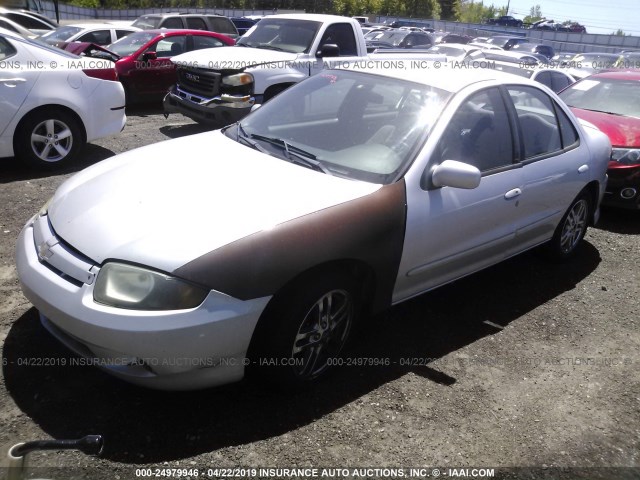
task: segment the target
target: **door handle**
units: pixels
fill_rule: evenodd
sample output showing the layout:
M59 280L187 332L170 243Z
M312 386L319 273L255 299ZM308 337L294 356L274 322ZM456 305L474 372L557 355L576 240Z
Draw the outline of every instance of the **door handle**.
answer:
M522 192L520 188L515 188L505 193L504 198L507 199L511 199L521 195Z
M584 173L588 171L589 170L589 166L585 164L578 168L578 172L580 173Z
M0 77L0 83L11 84L25 83L26 81L26 79L22 78L13 78L1 79Z

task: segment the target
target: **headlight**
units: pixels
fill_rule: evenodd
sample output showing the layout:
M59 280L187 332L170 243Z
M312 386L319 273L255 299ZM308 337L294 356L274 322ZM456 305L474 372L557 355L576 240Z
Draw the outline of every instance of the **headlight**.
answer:
M248 84L253 83L254 79L252 75L248 73L241 73L237 74L228 76L222 78L222 84L228 86L239 86Z
M119 308L124 308L138 310L172 310L194 308L202 302L209 292L203 288L171 276L139 267L120 263L107 263L101 269L97 278L94 290L94 300L99 303Z
M612 148L611 161L616 161L622 164L629 165L633 165L640 164L640 149Z

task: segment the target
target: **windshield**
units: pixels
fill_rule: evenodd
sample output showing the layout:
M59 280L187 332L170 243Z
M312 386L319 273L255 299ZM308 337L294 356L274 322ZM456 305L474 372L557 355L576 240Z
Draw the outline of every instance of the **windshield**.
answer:
M304 20L284 19L262 19L243 36L237 43L237 45L258 48L270 49L293 53L308 53L312 43L321 25L320 22Z
M146 15L138 18L132 25L134 27L140 28L144 30L157 28L160 23L162 18L158 16L150 16Z
M138 50L148 42L155 38L156 34L144 32L135 32L120 39L108 46L107 49L123 57L131 55Z
M380 184L392 183L404 172L415 156L451 94L443 90L394 78L342 70L328 70L288 89L243 120L239 128L237 124L225 130L227 137L269 154L328 174Z
M64 42L79 32L83 29L80 27L68 26L64 26L54 30L46 33L38 37L48 43Z
M560 93L560 97L570 106L582 109L604 112L625 116L640 118L640 81L635 81L605 78L588 78L572 85Z

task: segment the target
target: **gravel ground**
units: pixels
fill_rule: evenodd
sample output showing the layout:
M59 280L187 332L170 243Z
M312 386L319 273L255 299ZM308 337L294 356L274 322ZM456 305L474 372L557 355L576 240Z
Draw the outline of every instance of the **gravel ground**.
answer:
M31 462L39 476L136 479L136 468L200 469L200 476L230 477L234 472L206 470L227 467L264 468L318 468L317 478L344 478L343 473L320 470L346 468L369 477L384 477L393 472L354 469L425 467L425 471L396 473L426 478L436 466L443 476L470 478L474 472L448 469L495 468L497 478L640 478L640 318L640 214L605 209L599 227L590 229L576 259L565 265L548 264L534 251L412 300L367 321L344 366L315 388L298 394L284 394L246 383L197 392L171 393L144 390L118 381L90 366L67 366L73 356L40 327L36 311L20 292L13 259L16 238L23 224L73 171L52 175L35 173L8 161L0 164L0 340L3 344L0 389L0 448L21 441L48 438L74 438L93 433L105 435L105 451L100 459L72 452L32 454ZM200 127L177 114L166 120L155 110L130 112L127 126L122 134L89 145L75 169L142 145L201 131ZM271 478L311 478L313 471L301 472L267 472ZM24 366L24 359L45 359L40 365ZM163 476L177 479L179 472L153 471Z

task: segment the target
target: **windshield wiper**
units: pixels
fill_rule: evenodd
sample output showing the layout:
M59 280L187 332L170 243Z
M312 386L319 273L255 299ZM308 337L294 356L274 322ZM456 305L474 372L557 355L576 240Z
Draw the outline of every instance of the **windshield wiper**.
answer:
M319 161L317 160L315 155L300 148L289 144L289 143L282 139L254 134L252 134L248 137L261 141L263 141L282 148L285 154L286 159L298 164L332 176L330 171Z
M261 45L257 45L256 48L267 49L269 49L279 51L287 51L282 48L271 45L265 44L259 44Z
M246 133L240 122L236 122L237 128L237 134L236 139L238 142L242 141L247 145L263 153L269 154L268 152L256 142L250 139L252 137Z

